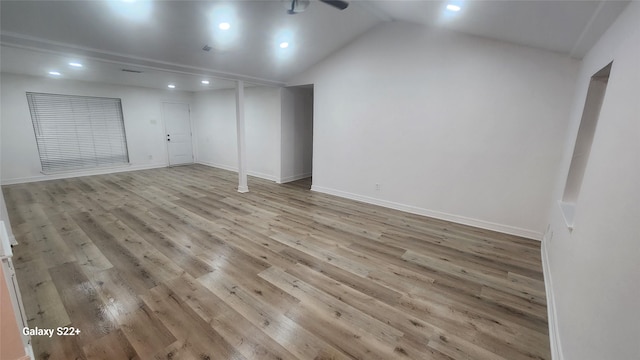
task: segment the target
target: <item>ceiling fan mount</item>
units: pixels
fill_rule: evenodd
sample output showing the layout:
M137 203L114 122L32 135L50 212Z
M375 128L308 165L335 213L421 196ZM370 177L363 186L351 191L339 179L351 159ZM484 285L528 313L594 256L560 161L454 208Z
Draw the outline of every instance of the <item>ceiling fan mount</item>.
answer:
M283 0L283 4L284 4L288 14L292 15L300 13L306 10L309 5L311 1L309 0ZM318 0L339 10L343 10L347 8L349 4L348 2L340 0Z

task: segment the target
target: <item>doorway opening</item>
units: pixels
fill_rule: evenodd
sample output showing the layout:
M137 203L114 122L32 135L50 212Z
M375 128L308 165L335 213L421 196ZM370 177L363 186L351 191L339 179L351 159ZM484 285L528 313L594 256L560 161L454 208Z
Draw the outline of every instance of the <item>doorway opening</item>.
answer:
M284 87L282 91L281 144L281 156L280 183L289 183L310 189L312 181L313 161L314 97L314 85Z
M567 225L571 230L573 227L573 222L575 205L578 199L586 169L591 148L593 141L598 120L604 99L613 62L611 62L592 76L590 81L586 99L569 170L562 199L560 205Z

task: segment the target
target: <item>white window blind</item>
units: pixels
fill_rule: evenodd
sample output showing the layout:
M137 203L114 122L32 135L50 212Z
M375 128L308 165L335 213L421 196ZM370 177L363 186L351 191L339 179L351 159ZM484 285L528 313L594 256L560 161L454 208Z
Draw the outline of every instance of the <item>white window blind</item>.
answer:
M27 92L27 96L43 172L48 173L62 171L128 164L129 160L121 104L121 100L113 98L90 97Z

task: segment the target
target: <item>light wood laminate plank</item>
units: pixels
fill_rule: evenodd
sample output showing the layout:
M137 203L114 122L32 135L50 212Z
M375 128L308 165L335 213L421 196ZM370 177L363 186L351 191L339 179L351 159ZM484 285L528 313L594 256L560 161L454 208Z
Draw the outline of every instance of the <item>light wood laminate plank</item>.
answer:
M282 185L251 177L249 194L236 192L237 174L201 165L193 165L6 186L2 188L19 246L14 247L16 270L30 327L76 326L83 332L77 336L34 337L33 344L37 359L438 359L551 359L539 242L309 191L310 178Z

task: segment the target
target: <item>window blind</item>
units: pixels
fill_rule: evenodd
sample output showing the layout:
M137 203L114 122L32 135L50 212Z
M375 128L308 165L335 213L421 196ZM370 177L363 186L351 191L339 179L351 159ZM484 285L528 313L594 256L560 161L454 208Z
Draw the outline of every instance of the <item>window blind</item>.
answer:
M121 99L109 98L63 95L27 92L27 97L43 172L48 173L71 170L128 164L129 160L121 103Z

